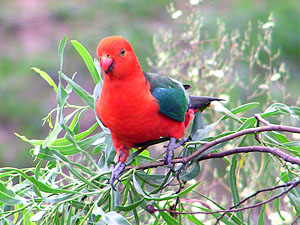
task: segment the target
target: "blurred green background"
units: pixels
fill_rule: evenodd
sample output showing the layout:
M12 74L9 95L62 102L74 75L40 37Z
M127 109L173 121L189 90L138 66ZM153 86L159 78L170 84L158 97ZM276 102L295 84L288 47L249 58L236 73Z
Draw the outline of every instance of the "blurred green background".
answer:
M40 139L46 136L49 129L46 125L42 128L42 120L56 104L55 94L51 88L34 72L30 68L35 66L47 72L56 82L58 66L57 47L60 39L66 34L70 40L74 39L83 44L94 57L97 44L103 37L111 35L122 35L132 43L144 71L151 71L145 58L153 58L155 54L152 42L153 35L159 30L165 30L172 26L173 19L168 15L166 8L172 1L168 0L154 0L150 1L128 0L97 1L93 0L84 1L30 0L12 0L10 1L0 1L0 100L0 166L26 167L32 164L32 158L29 153L30 146L19 139L14 135L14 131L27 137ZM266 21L271 12L274 12L276 24L273 35L274 50L280 46L281 52L280 60L286 62L291 76L288 89L299 97L300 45L300 1L290 0L282 1L278 0L248 1L218 0L220 1L201 1L203 15L207 23L215 24L217 18L223 19L229 31L238 28L245 31L249 20L256 24L258 20ZM68 75L78 72L77 78L80 79L80 84L92 93L93 83L82 60L74 48L68 43L65 53L64 62L64 72ZM174 2L176 7L184 12L189 1L178 1ZM90 120L95 120L91 116Z

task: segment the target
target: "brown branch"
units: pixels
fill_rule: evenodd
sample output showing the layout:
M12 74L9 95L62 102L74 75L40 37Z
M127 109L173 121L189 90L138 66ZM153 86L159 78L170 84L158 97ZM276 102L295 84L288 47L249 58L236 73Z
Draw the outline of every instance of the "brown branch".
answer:
M293 127L289 126L279 125L270 125L268 126L253 128L246 129L232 134L222 137L210 142L205 143L202 147L190 155L182 159L181 163L187 164L185 163L187 163L208 149L216 145L239 137L247 134L263 132L270 131L283 131L287 132L300 133L300 128ZM174 163L179 163L175 161L174 161Z
M291 224L292 225L297 225L299 223L297 223L300 218L300 213L294 220Z
M250 199L263 192L271 191L281 188L287 187L293 185L294 185L295 182L287 182L287 183L280 185L279 185L269 188L262 189L257 191L251 195L242 200L235 205L229 208L229 209L233 209L236 208L244 203ZM217 220L215 224L219 224L219 221L224 217L226 213L223 213Z
M217 158L222 158L226 156L239 153L258 152L270 153L279 157L283 159L284 161L289 162L293 164L297 164L300 165L300 158L296 158L289 155L285 153L279 149L278 148L274 148L262 146L249 146L245 147L238 147L227 151L216 153L209 153L201 157L199 160L200 161L208 159Z
M244 135L263 132L270 131L278 131L285 132L300 133L300 128L282 125L267 125L269 126L260 127L245 129L241 131L222 137L206 143L200 148L187 157L174 159L172 161L173 164L180 163L186 164L204 152L212 147L224 142L240 137ZM262 152L267 152L276 155L281 158L282 158L286 161L296 164L300 165L299 159L291 157L278 149L274 148L257 146L251 146L245 147L236 148L228 152L231 154L246 152L255 152L253 151ZM126 166L125 170L133 169L134 168L138 170L158 167L164 165L163 161L158 162L154 162L136 166ZM216 158L217 154L226 154L225 153L216 153L204 156L200 159L201 161L205 156L207 160L213 156ZM236 150L238 152L232 152Z
M300 165L300 158L296 158L289 155L285 153L281 150L277 148L274 148L262 146L249 146L245 147L239 147L229 150L223 152L215 153L209 153L204 155L200 158L197 160L200 161L217 158L223 158L223 157L235 154L241 153L258 152L269 153L277 156L281 158L285 161L294 164ZM133 169L133 168L137 170L142 170L150 168L154 168L165 165L164 164L163 160L158 162L153 162L139 165L135 166L126 166L125 170ZM184 158L180 158L174 159L173 158L172 163L187 163L186 159L187 157Z
M155 209L153 205L147 205L146 209L149 213L153 213L157 211L164 211L175 214L205 214L207 215L219 213L229 213L241 211L258 207L268 203L284 195L289 192L294 188L300 184L300 180L299 180L292 183L289 188L277 195L276 195L269 199L265 201L260 202L252 205L239 208L235 209L222 210L218 210L209 212L202 212L204 211L198 212L181 212L173 210L165 209Z
M149 205L145 208L149 213L153 213L157 211L165 211L174 214L209 214L222 213L223 215L217 219L217 223L221 220L226 213L232 213L244 210L255 208L261 206L270 202L284 195L300 184L300 180L288 183L270 188L260 190L251 195L238 203L227 210L219 210L211 212L179 212L175 210L171 209L155 209L153 205ZM265 120L259 115L256 114L255 117L257 119L257 123L258 127L262 122L265 126L264 127L260 127L245 129L241 131L222 137L206 143L202 145L203 146L189 156L182 158L177 158L172 160L173 164L179 163L186 164L192 160L198 157L206 151L211 148L221 143L235 139L244 135L250 134L254 134L256 135L261 132L272 131L289 132L296 133L300 133L300 128L282 125L274 125ZM277 148L262 146L249 146L245 147L238 147L227 151L214 153L209 153L205 154L197 160L200 161L215 158L222 158L233 154L253 152L258 152L269 153L274 155L282 159L287 162L294 164L300 165L300 159L291 156L281 150L282 149ZM236 208L247 201L260 193L267 191L271 191L283 187L290 187L279 194L274 196L267 200L252 205L246 206L240 208ZM125 168L126 170L134 168L138 170L141 169L145 169L157 167L165 165L163 161L159 161L136 166L128 166ZM300 215L293 221L297 221L300 217Z
M254 116L257 120L258 124L259 127L259 122L260 122L267 126L272 125L270 123L262 118L260 114L254 114Z
M187 157L174 159L172 161L173 164L180 163L186 164L190 161L198 156L205 151L214 146L223 142L229 141L244 135L254 133L270 131L278 131L287 132L300 133L300 128L288 126L280 125L268 125L268 126L252 128L247 129L225 136L206 143L199 149ZM262 152L267 152L276 155L281 158L291 163L300 165L299 159L291 157L280 150L275 148L266 147L258 146L251 146L247 147L242 147L234 149L238 152L231 152L235 150L228 151L228 154L232 154L246 152L255 152L253 151ZM154 162L136 166L126 166L125 170L128 170L134 168L138 170L158 167L164 165L163 161L158 162ZM225 152L223 153L216 153L204 156L199 160L203 160L203 158L208 159L213 157L217 158L218 154L226 154Z

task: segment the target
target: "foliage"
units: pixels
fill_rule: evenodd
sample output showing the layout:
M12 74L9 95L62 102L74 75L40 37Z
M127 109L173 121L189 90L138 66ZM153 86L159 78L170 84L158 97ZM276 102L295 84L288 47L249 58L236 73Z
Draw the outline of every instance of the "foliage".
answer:
M271 15L268 22L262 23L258 34L260 41L257 46L252 46L247 30L243 38L236 31L231 34L226 34L223 23L219 22L216 37L211 37L199 18L196 10L179 23L180 27L187 30L180 36L169 31L156 37L155 42L158 61L152 63L159 71L192 83L196 94L198 89L207 95L230 96L227 107L217 103L204 120L201 114L197 114L191 131L192 141L187 143L176 155L187 161L176 164L176 173L170 172L167 167L158 167L159 161L146 151L141 152L134 150L127 162L128 166L117 185L117 192L113 191L109 183L111 168L115 155L109 132L97 129L101 124L95 123L85 130L81 129L84 116L93 116L94 104L94 97L74 81L76 74L68 77L63 71L63 54L67 41L66 36L60 43L58 50L60 64L58 85L42 70L33 68L52 87L57 97L57 107L51 111L45 119L51 129L45 140L30 139L17 134L22 140L32 145L31 153L37 162L36 167L19 169L10 167L0 168L0 224L141 224L145 223L158 224L184 224L188 223L201 224L205 222L219 220L226 224L244 224L263 223L267 211L278 214L281 219L287 221L286 211L294 218L300 214L299 203L299 188L290 189L286 199L276 198L273 205L265 204L256 211L250 209L237 212L226 210L231 203L240 207L245 197L250 196L248 205L267 200L282 192L278 189L290 187L290 183L299 180L299 164L291 164L288 158L276 155L278 152L287 154L295 160L299 158L299 141L292 141L292 136L279 132L285 129L293 133L299 133L298 128L271 125L270 130L262 130L269 126L268 119L277 125L286 118L293 122L300 114L300 108L274 102L275 93L272 87L281 85L287 74L283 64L276 67L272 64L277 55L270 51L272 29L274 22ZM102 81L97 60L93 61L86 49L78 41L70 41L83 59L97 87L94 94L97 95ZM255 146L256 142L260 148L275 149L271 155L265 153L224 156L212 166L202 161L234 149L238 151L244 147ZM229 200L220 198L221 191L207 184L210 179L218 179L230 192ZM83 100L83 105L71 104L71 97L75 95ZM262 189L262 185L274 186L269 190ZM172 5L170 11L171 15L177 11ZM299 183L292 183L292 187L296 187ZM214 121L207 125L204 121ZM239 93L246 89L245 95ZM263 190L252 196L253 192ZM253 132L257 130L262 133Z

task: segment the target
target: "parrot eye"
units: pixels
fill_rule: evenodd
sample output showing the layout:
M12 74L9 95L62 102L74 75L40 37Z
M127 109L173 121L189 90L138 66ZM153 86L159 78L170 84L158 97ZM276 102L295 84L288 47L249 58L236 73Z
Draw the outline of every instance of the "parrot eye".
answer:
M126 53L124 48L122 48L120 52L121 57L122 56L125 56Z

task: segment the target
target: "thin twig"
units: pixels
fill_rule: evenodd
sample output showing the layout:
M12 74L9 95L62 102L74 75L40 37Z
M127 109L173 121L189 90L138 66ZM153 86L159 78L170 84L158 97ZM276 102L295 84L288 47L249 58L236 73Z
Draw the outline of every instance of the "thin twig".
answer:
M277 189L290 186L294 184L296 182L287 182L287 183L280 185L279 185L269 188L262 189L257 191L251 195L247 197L241 201L239 202L235 205L229 208L229 209L233 209L236 208L250 199L263 192L276 190ZM215 224L215 225L219 224L219 222L226 214L227 213L223 213L217 220Z
M300 218L300 213L294 220L291 224L292 225L296 225L298 221Z
M214 158L223 158L223 157L239 153L259 152L270 153L277 156L281 158L285 161L294 164L300 165L300 158L293 157L285 153L281 150L277 148L268 147L262 146L248 146L244 147L240 147L234 148L233 149L222 152L216 153L209 153L203 156L198 160L201 161Z
M231 155L240 153L259 152L269 153L277 156L281 158L285 161L294 164L300 165L300 159L298 158L293 157L285 153L281 150L277 148L268 147L262 146L248 146L246 147L241 147L233 148L233 149L222 152L216 153L209 153L202 156L198 161L202 161L210 159L219 158L223 158L223 157ZM133 168L137 170L142 170L150 168L154 168L165 165L164 164L163 160L158 162L153 162L145 164L134 166L126 166L125 170L133 169ZM186 163L186 157L184 158L177 158L172 160L172 163Z
M270 131L278 131L285 132L300 133L300 128L282 125L267 125L269 126L260 127L245 129L241 131L222 137L206 143L200 148L187 157L174 159L172 161L173 164L180 163L186 164L207 150L219 144L242 136L247 134L263 132ZM204 155L200 160L212 158L218 158L222 156L217 154L228 154L228 155L237 153L256 152L254 151L261 152L267 152L278 156L286 161L291 163L300 165L299 159L290 156L283 152L279 149L269 147L257 146L250 146L246 147L235 148L234 150L227 151L223 153L217 153ZM148 163L143 165L131 166L126 166L125 170L128 170L134 168L138 170L159 167L164 165L163 161L158 162Z
M257 121L262 123L267 126L271 125L270 124L267 120L263 119L260 114L254 114L254 116L257 120Z
M219 213L228 213L241 211L258 207L268 203L284 195L289 192L294 188L300 184L300 180L299 180L292 183L289 188L277 195L276 195L269 199L265 201L260 202L252 205L239 208L235 209L222 210L218 210L210 212L202 212L204 211L198 212L182 212L173 210L165 209L155 209L154 206L150 205L149 204L146 208L149 213L153 213L157 211L163 211L175 214L190 214L188 215L197 214L203 214L207 215Z

